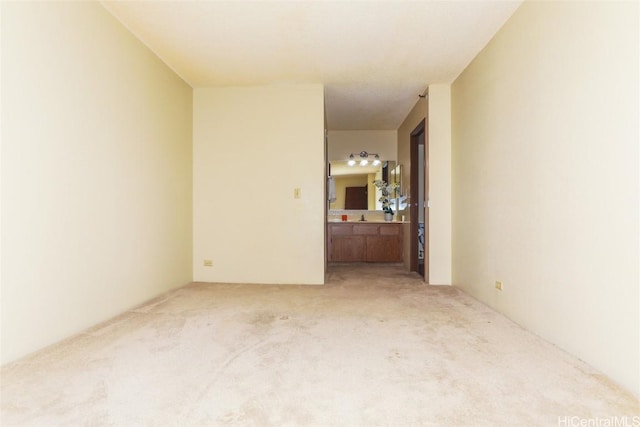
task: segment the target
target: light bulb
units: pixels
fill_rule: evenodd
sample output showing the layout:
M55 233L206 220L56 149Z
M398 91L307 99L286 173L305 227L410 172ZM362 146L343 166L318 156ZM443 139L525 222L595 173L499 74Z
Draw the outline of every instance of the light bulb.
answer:
M354 156L352 153L349 157L349 159L347 163L349 166L353 166L357 163L356 162L354 158Z
M381 163L379 156L380 155L375 155L375 159L372 164L374 165L372 166L379 166Z
M360 161L360 166L366 166L368 164L368 160L364 159Z

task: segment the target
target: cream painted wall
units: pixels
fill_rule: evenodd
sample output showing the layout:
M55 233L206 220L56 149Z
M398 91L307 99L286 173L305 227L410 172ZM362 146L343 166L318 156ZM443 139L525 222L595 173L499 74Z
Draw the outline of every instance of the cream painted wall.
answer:
M324 94L322 85L307 85L213 88L194 89L194 280L207 282L324 284L324 221L325 217ZM294 199L294 188L301 188L301 198ZM213 267L203 267L204 259L213 260Z
M428 197L430 201L428 238L429 242L429 275L426 279L430 284L439 285L451 285L451 149L450 84L435 84L429 86L429 93L428 100L418 100L416 104L398 130L398 163L405 165L410 165L410 134L429 113L429 118L427 125L429 162L428 191ZM411 243L409 239L405 239L404 258L405 266L409 268ZM410 168L406 167L403 170L403 182L410 183ZM400 214L409 219L409 209ZM405 225L405 236L409 236L409 226ZM407 193L411 190L407 187Z
M2 122L4 117L2 114L2 101L1 97L2 91L2 72L3 68L2 63L2 24L3 20L2 15L3 8L2 7L2 3L0 3L0 322L2 321L2 280L3 276L2 271L2 237L3 233L2 228L3 228L2 211L3 213L2 202L3 198L2 193L2 154L3 150L2 145ZM0 323L0 365L2 363L2 327Z
M396 131L382 130L366 130L346 131L330 130L328 133L328 158L330 161L335 160L346 161L352 152L357 158L360 151L365 151L379 154L382 160L396 160L397 152L397 135Z
M191 281L192 247L191 150L192 90L120 24L100 4L92 2L16 3L2 2L2 12L2 271L2 360L3 364L78 332L168 290Z
M638 3L578 2L525 2L452 86L453 172L453 282L535 333L586 361L638 395L640 391L639 216ZM504 291L493 288L496 280L504 281Z
M430 203L429 214L429 283L435 285L451 285L452 281L451 238L451 136L451 93L449 84L431 84L428 89L428 107L429 121L428 125L429 161L428 199Z

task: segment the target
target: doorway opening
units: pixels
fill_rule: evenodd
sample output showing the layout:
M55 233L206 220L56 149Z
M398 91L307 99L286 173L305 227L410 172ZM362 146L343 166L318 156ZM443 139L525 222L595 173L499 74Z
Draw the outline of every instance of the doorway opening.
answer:
M410 270L417 272L427 280L429 271L428 256L429 249L428 244L428 203L426 195L428 194L428 142L426 136L426 118L411 132L410 143L410 162L411 166L410 175L411 186L410 195L410 251Z

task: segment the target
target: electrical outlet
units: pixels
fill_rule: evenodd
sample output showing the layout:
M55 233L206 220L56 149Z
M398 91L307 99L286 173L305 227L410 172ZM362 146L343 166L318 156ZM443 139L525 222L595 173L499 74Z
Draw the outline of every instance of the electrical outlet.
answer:
M213 261L211 260L205 259L203 263L204 266L207 267L212 267L213 265Z
M495 284L495 288L498 290L502 291L503 289L503 283L500 281L496 281Z

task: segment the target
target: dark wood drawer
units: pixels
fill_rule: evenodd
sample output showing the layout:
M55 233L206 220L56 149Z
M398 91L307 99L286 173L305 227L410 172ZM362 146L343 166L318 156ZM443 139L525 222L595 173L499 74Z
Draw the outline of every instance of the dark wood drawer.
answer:
M332 235L351 235L353 234L352 230L353 226L350 224L330 224L329 227L329 233Z
M353 234L356 235L377 235L378 233L378 225L374 224L356 224L358 225L353 225Z

